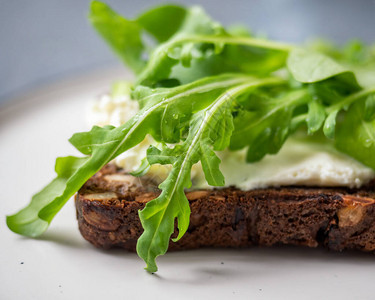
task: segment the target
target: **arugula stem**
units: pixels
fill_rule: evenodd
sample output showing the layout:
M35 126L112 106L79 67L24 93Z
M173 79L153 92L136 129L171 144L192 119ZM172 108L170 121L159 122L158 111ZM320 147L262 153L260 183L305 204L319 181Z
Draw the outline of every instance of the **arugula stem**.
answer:
M293 129L297 129L299 125L307 119L308 115L307 113L303 114L297 116L292 119L291 126Z
M243 37L223 36L196 35L192 36L187 36L181 39L177 39L177 43L194 42L202 42L221 43L230 44L251 46L256 47L270 49L275 50L279 50L288 52L297 47L295 45L279 42L275 42L273 41L256 38Z
M340 110L346 106L347 106L360 99L368 95L375 93L375 87L370 88L366 89L365 89L351 95L345 98L339 102L325 109L327 114Z

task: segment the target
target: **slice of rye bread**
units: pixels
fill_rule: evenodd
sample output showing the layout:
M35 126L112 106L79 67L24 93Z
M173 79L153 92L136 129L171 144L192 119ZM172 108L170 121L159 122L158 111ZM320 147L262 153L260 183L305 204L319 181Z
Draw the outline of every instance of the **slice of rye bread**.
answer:
M203 247L228 247L269 246L283 244L313 247L322 246L332 250L356 249L364 251L375 251L375 181L360 189L304 187L289 187L260 189L245 191L233 188L227 188L211 190L198 190L186 192L191 208L190 226L183 238L175 243L171 241L169 250L198 248ZM144 207L147 202L155 198L160 192L152 181L146 178L137 178L126 174L112 165L107 165L84 185L77 194L75 200L80 231L84 238L96 246L102 248L121 247L134 252L137 240L142 232L142 228L137 212Z

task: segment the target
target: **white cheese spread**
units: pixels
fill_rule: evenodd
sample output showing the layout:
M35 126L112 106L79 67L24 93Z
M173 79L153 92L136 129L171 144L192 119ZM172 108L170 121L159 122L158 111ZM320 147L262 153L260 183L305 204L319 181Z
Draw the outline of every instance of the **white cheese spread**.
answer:
M375 172L352 158L335 150L331 145L307 142L296 138L289 138L277 155L269 155L257 163L245 163L246 152L243 150L234 152L228 151L219 152L218 155L222 160L220 168L225 178L227 186L233 186L245 190L268 187L274 187L292 185L321 186L338 186L359 187L375 177ZM88 117L89 125L109 125L119 126L131 118L139 109L138 103L128 96L112 97L104 95L90 106ZM151 136L147 136L143 142L122 154L115 159L115 163L129 172L136 170L143 158L150 143L155 143ZM194 188L211 188L205 181L201 167L198 163L192 170L192 179ZM163 181L170 170L170 166L153 165L148 173L158 181Z

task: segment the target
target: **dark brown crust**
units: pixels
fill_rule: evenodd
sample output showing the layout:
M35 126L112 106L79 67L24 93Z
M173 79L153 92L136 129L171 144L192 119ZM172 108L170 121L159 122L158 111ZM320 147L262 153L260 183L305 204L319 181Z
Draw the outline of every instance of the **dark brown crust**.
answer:
M233 188L227 188L216 190L204 190L187 192L191 210L190 226L184 237L176 243L171 242L169 250L209 247L228 247L269 246L283 244L312 247L322 246L332 250L356 249L364 251L375 251L375 200L374 182L361 189L294 187L273 188L244 191ZM84 238L96 246L102 248L121 247L135 252L136 241L143 231L138 217L138 210L142 209L147 202L157 196L159 192L155 185L146 179L134 178L118 170L112 165L108 165L88 181L81 189L75 198L79 228Z

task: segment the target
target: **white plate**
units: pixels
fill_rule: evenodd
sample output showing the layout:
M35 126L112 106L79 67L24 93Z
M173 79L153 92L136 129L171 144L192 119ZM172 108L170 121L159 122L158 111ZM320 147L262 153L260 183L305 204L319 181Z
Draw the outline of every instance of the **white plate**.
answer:
M80 236L77 226L73 201L69 202L56 217L48 231L38 240L29 239L14 234L5 227L5 215L13 213L27 204L31 196L41 188L54 176L53 167L56 156L78 153L66 141L74 132L85 130L84 113L86 104L97 95L106 91L113 80L127 75L116 69L98 72L92 75L68 80L29 94L0 110L0 214L3 220L0 230L0 299L107 299L111 297L129 299L222 299L226 298L249 299L374 299L375 258L372 254L354 253L331 253L317 249L303 249L287 247L268 249L224 250L201 250L170 253L158 259L159 273L152 275L143 270L144 262L134 254L118 250L105 252L94 248Z

